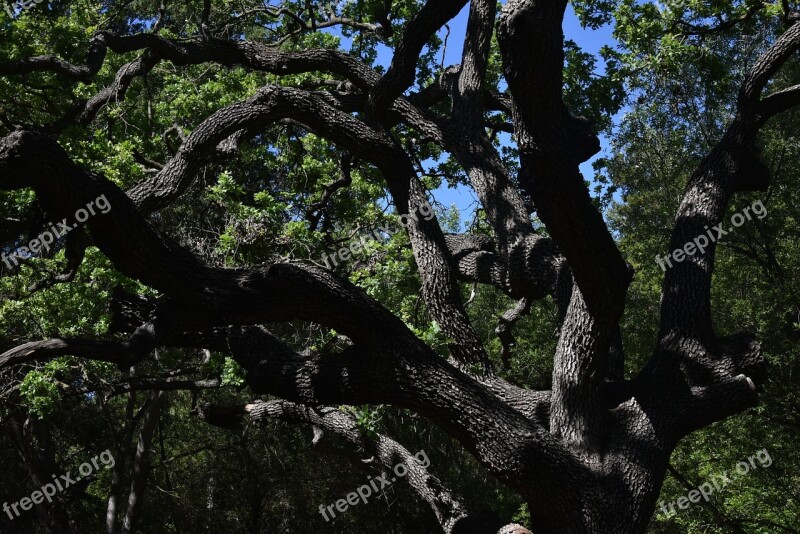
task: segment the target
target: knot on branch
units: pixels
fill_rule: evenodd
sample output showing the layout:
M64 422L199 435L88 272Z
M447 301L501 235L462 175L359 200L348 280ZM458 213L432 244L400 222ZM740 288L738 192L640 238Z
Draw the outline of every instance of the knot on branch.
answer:
M750 332L741 332L720 339L721 352L725 366L725 371L731 376L744 375L752 380L755 385L762 385L768 379L768 361L764 358L761 345Z
M590 120L582 116L576 116L570 115L567 129L563 143L563 148L566 154L571 155L578 164L583 163L599 152L601 148L599 139L594 131L594 128Z
M518 298L525 296L535 300L555 292L561 264L561 256L552 240L533 235L521 240L514 244L509 252L508 281L511 297Z

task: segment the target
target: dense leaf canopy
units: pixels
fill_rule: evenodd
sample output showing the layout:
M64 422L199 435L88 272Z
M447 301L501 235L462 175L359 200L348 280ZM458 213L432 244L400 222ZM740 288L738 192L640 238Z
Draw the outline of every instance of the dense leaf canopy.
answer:
M800 6L791 1L623 0L471 0L207 0L2 2L0 35L0 500L11 505L107 450L115 458L46 502L0 514L0 532L259 532L752 533L800 532L800 93ZM343 510L336 503L403 462L409 474ZM737 474L706 499L679 501L725 473ZM686 250L706 234L706 252ZM729 231L718 240L710 229L721 224ZM750 208L741 226L730 222ZM735 469L751 459L746 475Z

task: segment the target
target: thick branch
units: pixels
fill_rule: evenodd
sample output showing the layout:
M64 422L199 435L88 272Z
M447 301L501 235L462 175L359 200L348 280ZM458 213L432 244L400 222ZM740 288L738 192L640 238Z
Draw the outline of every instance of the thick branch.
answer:
M107 49L103 35L98 34L94 36L90 42L86 62L82 65L75 65L56 57L50 56L39 56L15 60L0 64L0 76L21 75L33 72L51 72L68 79L85 83L90 83L101 67L104 61Z
M251 421L262 422L267 419L276 419L292 423L303 423L313 425L325 431L344 438L364 452L366 456L374 455L387 470L392 470L399 462L408 466L408 474L405 479L415 493L429 504L446 533L451 533L458 523L468 522L466 508L459 496L455 495L436 477L415 456L399 443L385 435L379 434L375 437L367 436L357 425L353 416L341 410L331 407L319 407L314 409L287 401L256 401L243 407L242 411ZM220 421L219 414L229 413L233 410L209 405L205 405L202 410L203 418L213 424L227 424L226 415Z
M800 46L800 21L797 21L785 32L774 43L756 62L747 74L739 93L738 104L740 111L744 111L757 103L765 86L774 75Z
M421 10L409 21L397 46L390 66L386 73L371 90L367 107L368 114L376 117L381 116L404 91L413 84L416 70L416 65L422 49L433 33L443 26L446 22L456 16L467 0L428 0Z
M73 355L100 361L116 363L122 366L130 366L134 361L132 355L126 352L120 343L97 340L67 339L56 338L51 340L29 342L9 350L0 355L0 368L29 362L49 360L62 356Z
M622 312L624 297L631 275L600 214L594 206L577 166L597 149L597 139L589 130L589 124L571 115L562 101L563 37L561 26L566 1L518 0L507 4L503 10L498 31L506 76L515 106L515 122L521 153L520 182L529 192L539 215L568 263L589 310L609 324L615 324ZM584 150L587 140L591 141L591 150Z
M539 215L568 264L576 285L560 335L554 366L551 417L551 432L584 451L595 450L602 435L604 422L601 394L609 345L624 307L624 299L631 273L615 244L580 175L578 165L598 150L598 143L587 122L571 115L562 99L564 53L562 23L567 1L514 0L504 6L498 29L498 38L503 58L504 70L514 102L514 116L521 161L520 182L529 192Z
M546 502L573 498L553 491L544 481L557 479L566 469L583 476L574 459L545 431L488 392L473 379L449 365L413 335L401 321L355 287L324 270L299 265L281 264L250 269L217 269L203 265L185 251L153 231L130 200L112 183L79 170L50 138L18 132L0 141L0 188L33 187L45 209L68 214L103 192L112 208L108 213L90 218L86 224L97 246L107 255L119 271L163 292L171 299L145 329L150 343L175 340L175 330L186 332L228 324L306 319L329 326L349 337L356 346L342 354L301 357L252 329L243 337L226 338L230 353L248 370L248 382L256 393L268 393L309 405L390 403L422 413L451 433L502 480ZM335 138L356 120L321 107L298 107L314 115L307 120ZM384 141L368 129L356 139L346 137L343 141L357 149L363 145L377 151ZM493 437L497 427L525 429L500 442ZM310 96L293 90L288 93L302 99ZM211 338L202 336L196 341L207 342Z
M409 234L423 284L423 294L433 317L454 342L452 346L455 357L464 364L477 363L487 371L491 368L486 354L470 323L462 304L455 276L451 269L443 233L429 206L410 159L387 134L374 130L355 118L332 107L328 100L328 95L275 86L268 86L246 101L223 108L205 121L190 136L173 159L154 177L135 186L127 193L145 213L167 204L183 192L195 177L204 157L220 139L242 129L250 128L262 123L289 117L304 124L362 158L374 164L384 173L399 213L407 216Z
M758 161L758 153L753 144L763 120L758 114L760 93L769 79L800 46L800 22L796 22L757 61L747 74L739 94L737 113L720 141L702 161L690 179L678 212L670 243L670 250L682 249L689 243L696 251L667 270L664 281L661 311L661 339L669 338L677 342L685 335L701 340L713 337L710 312L711 281L717 242L729 227L723 220L730 198L736 191L749 189L743 185L752 181L753 174L760 174L760 180L748 188L760 188L768 184L768 173ZM767 108L784 100L783 95L775 100L765 99ZM788 98L793 99L794 91L789 89ZM696 250L702 242L704 251Z
M766 119L788 110L796 106L800 105L800 84L799 84L777 92L773 93L762 99L757 108L757 113Z

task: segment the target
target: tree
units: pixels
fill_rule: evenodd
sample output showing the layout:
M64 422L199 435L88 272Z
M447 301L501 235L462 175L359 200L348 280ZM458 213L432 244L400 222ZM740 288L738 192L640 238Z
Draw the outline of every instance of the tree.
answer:
M771 178L759 159L757 136L768 120L800 104L800 85L778 90L769 85L800 48L800 16L788 5L738 4L719 14L688 5L694 19L677 12L676 27L663 26L652 5L576 3L586 22L598 25L613 15L633 48L662 35L706 36L761 17L774 29L745 74L725 130L689 176L672 228L668 251L683 249L707 235L705 252L676 257L663 276L656 346L628 380L620 326L633 270L620 252L578 168L600 149L593 123L566 104L577 100L563 88L572 65L562 27L567 1L513 0L501 8L486 0L471 1L461 64L434 75L430 53L438 48L435 33L464 7L465 1L431 0L421 5L394 4L245 6L205 1L202 6L106 6L108 18L83 46L83 62L67 43L80 42L81 32L67 25L58 55L23 50L0 65L0 74L33 96L36 103L6 111L0 151L0 189L36 195L7 235L23 234L6 269L18 274L31 254L47 260L60 248L67 266L40 279L27 291L36 292L71 282L96 247L110 263L118 284L108 298L114 318L97 336L61 336L15 344L0 356L0 368L67 357L117 364L128 388L149 389L127 510L122 521L110 499L108 531L131 531L136 522L161 390L217 388L200 380L174 380L185 361L158 354L178 348L198 359L204 350L228 356L242 370L251 394L266 397L240 406L198 405L196 412L208 423L228 427L265 417L314 426L316 432L338 436L390 467L402 461L411 467L406 482L432 509L445 533L524 530L470 510L431 467L413 462L413 451L338 406L390 405L422 416L456 439L484 468L527 502L534 533L644 532L654 512L671 454L684 436L756 405L758 388L767 380L766 363L757 339L745 332L718 336L711 317L711 293L717 243L730 201L737 193L766 190ZM425 336L371 292L348 280L345 262L357 251L338 248L361 194L376 197L370 186L388 190L411 247L424 308L436 333ZM180 204L209 173L218 177L214 192L220 202L264 184L252 160L269 162L271 171L296 165L308 171L307 187L291 184L295 197L281 206L266 186L256 208L240 202L235 223L219 240L235 246L247 236L279 233L247 216L269 213L284 235L323 250L336 244L339 261L322 266L311 253L281 253L281 242L254 242L245 255L203 259L181 219ZM506 379L468 313L462 294L462 283L489 285L516 302L498 321L505 363L513 345L512 329L536 301L550 297L559 317L550 390L534 390ZM466 176L484 211L478 233L445 233L430 207L424 162L445 152L450 159L440 167ZM199 75L208 64L233 75L217 78L220 106L193 124L171 123L159 99L178 93L172 105L197 111L204 103L173 70ZM96 172L104 155L102 142L88 150L68 147L109 136L116 145L130 118L136 130L110 176ZM327 342L301 348L289 337L298 322L319 328ZM339 25L363 55L340 51L322 29ZM591 88L595 114L620 106L603 86ZM497 148L494 131L514 131L518 162ZM386 72L370 66L377 41L394 47ZM93 93L87 91L103 73L114 79ZM53 251L32 239L54 232ZM144 366L161 374L137 381L135 375ZM335 197L350 189L353 204L336 204ZM324 186L321 178L339 173L340 178ZM104 109L131 99L131 107Z

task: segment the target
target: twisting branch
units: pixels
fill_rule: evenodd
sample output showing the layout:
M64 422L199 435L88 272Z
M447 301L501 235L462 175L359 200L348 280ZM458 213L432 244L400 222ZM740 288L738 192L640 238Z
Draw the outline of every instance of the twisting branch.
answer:
M520 182L529 192L539 215L566 259L589 309L599 318L602 312L608 315L607 323L615 323L621 314L624 297L631 275L600 214L593 205L577 166L599 149L598 141L586 120L572 116L562 101L563 35L561 25L566 1L546 2L535 0L518 0L505 5L498 29L498 34L509 86L515 105L515 123L522 153Z
M456 437L499 478L528 495L556 505L577 498L553 489L551 482L568 470L581 479L584 475L573 456L546 431L441 358L414 335L403 322L351 284L322 269L292 264L279 264L249 269L221 269L204 266L180 247L153 231L133 202L113 184L98 176L88 175L76 167L51 138L18 131L0 141L0 188L33 187L44 209L67 213L103 192L113 208L108 213L91 218L86 224L96 244L121 272L159 290L169 298L160 304L147 324L140 326L132 337L143 339L135 345L140 351L158 344L183 347L198 346L226 351L247 370L247 382L256 394L274 394L291 401L306 404L395 404L425 415ZM386 160L384 165L395 165L397 156L382 134L366 128L354 118L327 107L322 100L298 90L271 89L296 103L293 111L316 130L358 152L372 151L370 158ZM219 330L220 324L247 324L295 319L311 320L335 329L351 339L355 346L334 355L299 355L259 328ZM525 429L499 444L493 437L498 426ZM533 449L532 461L521 464L516 460ZM58 180L53 179L52 166L59 168Z
M215 113L195 129L179 151L158 174L129 190L128 195L142 211L149 212L166 205L182 193L194 179L206 156L221 138L237 131L261 125L266 121L276 121L282 118L291 117L337 143L341 147L376 165L384 174L399 213L407 217L409 234L423 283L423 293L432 316L454 342L450 345L457 360L464 364L478 364L484 372L491 372L491 365L479 339L472 328L461 300L456 278L451 268L444 236L436 219L427 208L428 201L408 156L387 133L375 130L348 114L335 109L331 104L329 95L276 86L267 86L246 101L234 104Z
M716 228L724 229L720 225L733 192L746 189L744 185L760 189L768 183L768 173L764 172L759 182L752 183L753 169L758 167L758 155L753 145L757 133L764 120L759 115L760 107L766 105L768 110L773 104L782 102L784 97L760 100L762 91L770 79L793 53L800 47L800 21L783 34L756 62L747 74L739 92L736 115L728 127L723 137L701 163L690 179L678 212L670 243L670 250L681 248L695 239L712 232L713 237L703 253L689 256L682 262L667 270L664 280L661 310L661 338L677 340L682 336L692 336L700 342L713 336L710 311L711 279L716 249L716 238L722 235ZM790 90L787 96L792 100L794 91Z
M369 99L366 110L369 115L375 117L383 117L385 112L404 91L413 84L418 58L423 47L428 41L433 33L439 29L446 22L456 16L467 0L429 0L414 16L407 24L396 48L389 68L386 73L370 92Z
M450 86L453 100L453 121L444 128L445 143L466 171L476 192L480 199L496 237L500 255L508 262L512 247L525 240L535 239L530 222L521 197L509 178L507 170L483 128L484 85L496 9L495 4L488 0L477 0L471 3L461 64L454 81L443 73L440 84L445 87Z
M0 74L63 73L71 80L92 81L107 49L140 56L117 71L114 82L47 131L57 132L68 124L89 125L107 103L123 98L134 78L147 75L163 60L181 67L209 62L277 75L323 72L325 93L270 84L245 100L220 109L181 137L179 149L165 142L172 157L162 165L137 156L154 174L125 193L102 176L82 171L49 136L20 130L0 140L0 190L32 189L47 215L70 217L78 207L103 193L113 208L86 221L85 232L119 272L163 294L161 298L116 302L114 331L131 334L127 341L48 340L25 344L0 355L0 368L69 354L131 367L157 346L210 349L228 354L245 369L247 383L256 395L276 395L286 400L259 402L228 414L230 418L267 416L294 419L348 437L353 444L376 451L385 464L409 453L385 437L364 436L346 414L324 407L345 404L391 404L425 416L460 441L491 473L520 493L531 506L531 518L542 532L615 532L620 494L626 497L632 532L644 531L673 446L686 433L751 405L765 376L760 346L746 333L720 338L711 329L708 301L713 253L675 267L665 277L661 335L655 356L635 380L625 381L618 324L631 274L579 174L578 165L596 152L599 143L586 120L572 115L563 102L563 18L567 0L510 0L501 13L498 33L511 99L485 87L496 4L486 0L472 1L461 66L445 70L435 83L408 99L401 95L413 84L418 54L433 33L464 6L462 0L429 0L406 26L388 72L382 77L356 57L333 50L288 51L258 43L217 39L209 28L212 2L203 0L200 35L185 40L167 39L153 33L123 36L104 31L95 37L96 50L85 68L45 56L0 66ZM328 186L308 214L315 227L335 190L348 185L351 157L375 166L386 182L398 213L405 218L428 312L449 339L453 363L444 360L376 300L333 272L301 263L277 263L225 270L208 265L153 228L148 216L184 195L205 166L220 163L246 140L272 124L298 123L346 152L341 179ZM746 181L755 160L752 142L764 120L798 103L797 86L762 98L763 88L798 47L800 32L796 24L755 64L742 87L735 119L724 140L692 178L674 228L673 247L693 238L704 224L718 223L732 194L758 184ZM527 391L498 378L461 302L459 281L488 283L518 301L497 327L507 360L512 325L533 300L550 294L556 301L560 325L551 392ZM493 237L444 235L435 216L426 217L427 195L410 156L393 133L401 122L425 142L443 147L465 169L484 207ZM337 330L342 341L336 352L297 352L260 325L288 321L307 321ZM485 132L486 109L513 115L522 166L517 185ZM293 18L298 28L286 37L336 24L350 24L365 32L379 27L335 16L320 21L311 1L301 3L302 14L264 8L270 15ZM445 524L463 523L462 508L425 472L419 489ZM218 387L218 380L192 380L177 374L160 378L136 378L117 385L120 390ZM552 238L533 232L529 207L517 187L525 188ZM391 3L386 0L377 22L388 27Z
M752 112L752 107L756 105L765 86L774 75L794 53L800 46L800 20L791 26L777 40L756 62L747 74L740 90L737 105L740 113Z
M602 392L609 345L623 310L625 297L631 273L614 242L583 181L577 166L599 149L599 143L586 121L571 115L562 99L564 50L562 23L567 1L513 0L504 6L498 27L498 35L506 77L513 100L515 124L520 151L520 182L530 194L538 214L567 262L576 284L560 334L554 363L551 426L555 435L591 454L596 453L605 423L603 415Z
M780 113L787 111L793 107L800 106L800 84L799 84L771 94L761 100L757 107L757 112L762 118L762 120L766 120Z
M731 197L735 192L765 185L747 180L751 171L759 165L754 140L764 120L759 114L761 93L769 80L800 46L800 22L796 22L755 62L747 74L740 90L736 114L721 139L701 162L690 178L676 217L669 249L676 250L714 232L714 239L705 239L706 247L667 270L663 284L658 349L634 383L635 397L644 407L668 400L676 409L672 414L653 412L649 420L660 432L664 443L673 443L690 432L753 406L757 401L757 387L766 380L766 363L760 346L750 333L743 332L721 338L715 334L711 320L710 303L711 280L719 231Z
M263 422L269 419L275 419L297 424L304 423L347 440L366 456L374 456L386 470L391 470L399 463L403 463L409 470L404 479L415 493L430 505L444 531L449 534L456 529L469 528L471 521L461 498L445 487L439 479L430 472L428 466L399 443L383 434L369 436L359 428L353 416L337 408L324 406L313 408L286 401L276 400L272 401L256 401L241 407L221 407L207 404L197 411L198 415L212 425L230 428L245 417L254 422ZM315 432L315 442L319 441L320 434ZM494 525L495 530L502 525Z
M103 34L97 34L91 39L85 65L75 65L56 57L50 56L38 56L29 58L14 60L4 63L0 63L0 76L21 75L33 72L51 72L70 80L90 83L102 66L107 50Z
M78 102L73 105L73 109L64 117L53 123L42 127L42 131L50 133L57 133L72 125L85 126L91 123L103 107L111 103L123 100L128 89L135 78L144 76L150 72L158 62L157 56L149 51L145 51L139 58L122 66L117 73L113 83L85 102Z
M720 32L734 27L750 20L760 11L769 4L760 0L755 0L745 13L737 17L730 18L727 20L722 20L717 24L713 26L705 25L697 25L679 19L678 23L685 28L679 33L684 36L698 36L702 38L710 34Z

